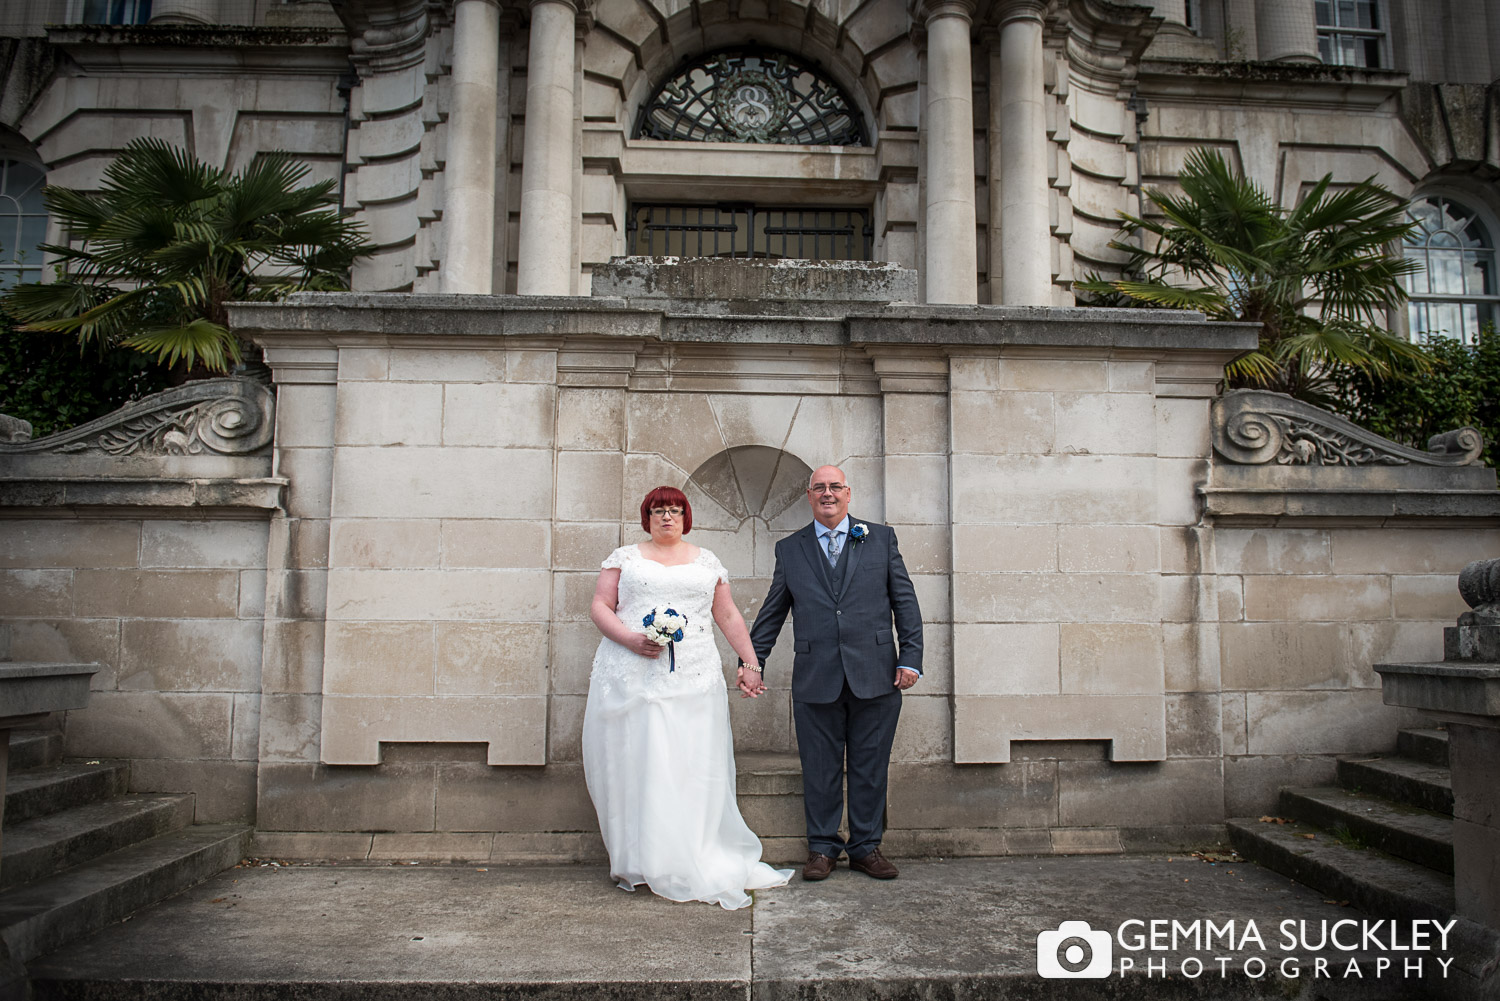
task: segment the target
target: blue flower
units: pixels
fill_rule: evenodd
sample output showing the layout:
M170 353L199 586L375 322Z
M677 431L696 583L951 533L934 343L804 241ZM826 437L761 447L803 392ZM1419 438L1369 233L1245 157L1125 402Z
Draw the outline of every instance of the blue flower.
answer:
M679 629L674 632L673 637L673 641L682 641L684 635L683 630Z
M868 534L868 526L863 523L857 523L851 527L849 534L851 542L860 543L864 541Z
M671 616L675 616L679 614L674 608L668 607L664 614Z
M642 619L642 621L644 626L649 626L654 622L655 614L654 610Z

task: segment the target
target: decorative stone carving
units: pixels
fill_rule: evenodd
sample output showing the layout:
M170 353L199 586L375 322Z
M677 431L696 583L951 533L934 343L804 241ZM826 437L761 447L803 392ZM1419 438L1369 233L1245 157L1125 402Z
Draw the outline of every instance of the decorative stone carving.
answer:
M1500 558L1468 563L1459 574L1458 591L1472 610L1460 617L1460 624L1500 626Z
M168 456L205 454L250 455L269 447L274 431L274 395L266 386L246 378L223 378L194 382L150 396L76 428L34 440L0 442L0 454L47 453L123 456Z
M1223 458L1237 464L1263 464L1325 466L1403 466L1407 465L1458 466L1477 464L1484 442L1478 430L1469 426L1432 437L1425 452L1393 442L1322 409L1282 394L1257 390L1236 390L1225 394L1213 406L1214 450Z
M16 443L29 441L33 433L33 428L29 421L7 415L0 414L0 443Z

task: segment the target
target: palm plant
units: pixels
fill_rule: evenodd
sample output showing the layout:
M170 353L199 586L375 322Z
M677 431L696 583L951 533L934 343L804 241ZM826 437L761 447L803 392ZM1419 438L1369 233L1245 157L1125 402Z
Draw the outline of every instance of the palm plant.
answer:
M1293 209L1284 211L1254 182L1233 172L1220 152L1193 150L1178 177L1181 197L1153 188L1146 193L1161 210L1161 220L1124 216L1121 238L1110 245L1131 254L1125 270L1139 279L1079 283L1078 288L1120 301L1197 310L1215 319L1259 322L1263 325L1258 347L1235 358L1226 367L1226 386L1268 388L1326 407L1332 400L1328 372L1341 364L1380 380L1427 370L1432 362L1421 348L1380 328L1378 320L1407 299L1399 279L1421 267L1390 252L1413 225L1404 217L1404 201L1372 179L1334 190L1331 174L1322 178Z
M42 246L59 264L56 281L15 285L0 301L0 307L31 330L74 334L81 344L105 348L122 345L155 355L161 363L225 371L241 359L240 341L228 330L226 302L275 300L297 290L344 290L352 262L370 251L358 225L338 215L333 180L300 187L309 167L280 152L265 154L234 175L204 164L184 151L156 138L134 139L108 168L98 193L54 186L44 189L45 206L69 236L69 246Z

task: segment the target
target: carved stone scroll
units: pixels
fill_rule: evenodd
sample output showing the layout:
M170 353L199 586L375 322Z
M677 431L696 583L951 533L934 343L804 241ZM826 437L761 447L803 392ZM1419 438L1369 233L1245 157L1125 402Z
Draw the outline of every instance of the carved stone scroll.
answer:
M1213 441L1215 452L1232 463L1326 466L1464 466L1478 463L1484 442L1478 430L1468 426L1430 438L1426 452L1391 441L1322 409L1283 394L1257 390L1237 390L1224 394L1213 406Z
M110 414L70 430L29 441L0 442L0 454L86 454L120 456L172 456L206 454L249 455L269 447L274 431L274 396L268 387L247 378L224 378L192 382L136 401Z

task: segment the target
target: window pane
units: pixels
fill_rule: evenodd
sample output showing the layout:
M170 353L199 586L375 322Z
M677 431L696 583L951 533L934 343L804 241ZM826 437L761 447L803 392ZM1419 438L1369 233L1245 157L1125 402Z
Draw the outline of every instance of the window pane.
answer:
M1360 65L1370 68L1380 68L1381 64L1380 49L1380 38L1364 37L1361 41L1361 60Z
M1463 256L1462 251L1442 251L1434 250L1429 254L1428 265L1432 291L1441 294L1460 295L1464 293Z
M1316 0L1315 5L1315 9L1316 23L1321 26L1331 26L1333 23L1333 17L1330 0Z

